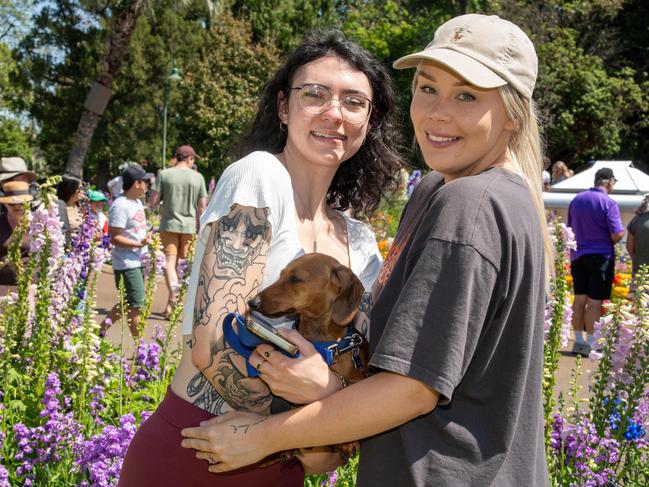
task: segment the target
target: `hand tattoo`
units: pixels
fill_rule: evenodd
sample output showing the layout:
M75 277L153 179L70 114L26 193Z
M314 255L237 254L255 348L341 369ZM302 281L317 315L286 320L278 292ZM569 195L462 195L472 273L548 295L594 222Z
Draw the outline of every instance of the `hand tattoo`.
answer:
M269 418L269 416L265 416L252 423L237 425L230 425L235 435L241 432L243 435L247 434L250 428L265 421Z

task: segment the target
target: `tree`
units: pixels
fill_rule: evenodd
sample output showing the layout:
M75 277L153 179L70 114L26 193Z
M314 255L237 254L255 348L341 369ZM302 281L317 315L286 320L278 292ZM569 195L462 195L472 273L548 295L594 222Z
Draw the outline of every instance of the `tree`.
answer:
M113 170L123 161L159 161L161 149L161 124L162 88L165 71L175 58L180 68L193 65L204 33L205 0L187 8L176 8L176 2L169 0L166 6L147 11L140 17L125 56L121 75L114 80L111 101L98 123L84 162L84 171L89 178L96 174L99 187ZM55 6L48 1L35 18L33 27L16 51L20 76L14 80L13 91L19 89L30 93L30 97L22 97L19 101L39 129L35 139L51 173L62 173L80 116L87 89L97 77L104 46L106 20L102 8L88 3L82 8L78 1L58 0ZM170 136L174 134L174 112L180 108L177 90L170 90L170 107L171 111Z
M593 159L618 157L623 151L630 155L634 152L633 141L628 136L632 130L631 118L640 116L646 109L646 103L641 88L634 80L634 71L627 67L613 74L607 71L601 58L586 53L575 43L575 33L568 29L562 29L552 41L541 45L538 51L541 62L541 66L536 97L541 107L549 152L553 159L560 159L577 164Z
M180 105L185 108L185 114L180 114L175 123L177 134L185 134L182 142L192 144L203 158L198 167L206 175L219 175L231 161L231 149L251 121L263 86L278 64L278 53L273 47L252 42L252 33L248 23L234 19L228 12L223 12L218 23L214 23L203 40L198 52L198 59L195 65L189 66L178 89L181 97Z
M10 157L16 156L21 157L26 160L30 160L32 153L29 137L21 127L17 120L0 117L0 155Z
M146 5L155 6L162 6L164 2L152 2L145 0L131 0L124 2L117 2L112 6L106 54L102 60L99 74L89 93L84 104L84 109L73 142L66 165L65 172L69 174L81 177L86 154L100 118L107 105L112 93L111 89L114 81L121 69L123 63L139 18L142 14ZM215 10L219 2L212 0L204 0L210 16ZM187 4L192 2L186 1L177 3Z
M649 21L649 10L642 0L624 2L617 0L551 0L544 2L522 2L514 0L485 1L485 10L511 20L523 28L530 36L535 44L539 58L539 72L535 97L543 115L542 124L546 132L547 148L551 159L563 159L574 167L591 159L614 158L647 159L646 149L648 136L649 94L647 90L646 57L636 55L648 50L649 38L646 34L646 26Z
M84 105L84 109L75 134L64 173L79 177L82 176L85 156L100 118L109 100L114 79L119 73L138 19L142 13L145 5L145 0L132 0L124 4L120 2L115 6L108 39L108 49L105 57L102 61L98 79L92 88Z
M340 25L341 17L344 13L347 2L341 2L337 0L258 0L254 2L243 0L233 0L230 5L230 11L235 18L249 23L251 30L251 40L255 43L266 43L270 42L282 53L287 52L298 44L305 33L316 27Z

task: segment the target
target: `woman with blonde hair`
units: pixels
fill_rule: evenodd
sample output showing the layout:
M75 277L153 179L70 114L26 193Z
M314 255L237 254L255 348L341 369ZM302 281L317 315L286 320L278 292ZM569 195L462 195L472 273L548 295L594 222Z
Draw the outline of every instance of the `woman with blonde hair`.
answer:
M637 273L641 265L649 265L649 194L645 194L641 203L635 213L636 215L629 223L627 229L628 230L626 246L629 254L632 259L633 267L633 276Z
M563 161L557 161L552 168L552 184L555 184L564 180L570 177L574 174Z
M357 486L413 485L547 486L548 480L545 459L541 387L543 360L543 321L547 264L553 261L541 197L541 149L532 95L537 73L537 58L531 41L518 26L495 16L463 15L440 26L432 42L424 50L396 60L395 68L416 68L410 112L418 144L431 171L417 187L404 212L395 241L373 289L374 304L370 322L370 363L375 373L368 378L302 408L267 417L246 413L228 414L183 432L183 446L198 450L197 456L213 463L209 470L219 473L257 460L274 451L344 442L362 438ZM284 388L282 376L271 377L272 366L285 364L264 364L271 389ZM309 347L296 331L285 335L305 351Z

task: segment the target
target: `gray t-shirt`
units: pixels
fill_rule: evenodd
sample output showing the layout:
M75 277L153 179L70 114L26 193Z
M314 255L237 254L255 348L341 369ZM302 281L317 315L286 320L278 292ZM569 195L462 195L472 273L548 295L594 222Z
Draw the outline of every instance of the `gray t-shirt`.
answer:
M529 191L521 178L503 169L494 168L475 176L461 178L444 185L439 173L429 174L417 188L404 213L395 241L375 286L370 335L371 367L415 378L442 394L436 409L397 428L365 440L361 446L358 486L454 486L532 487L549 485L545 460L541 386L543 354L544 262L542 233Z
M646 212L640 215L636 215L630 222L627 227L630 234L632 234L635 238L634 243L635 245L633 263L633 274L637 273L641 265L645 264L649 266L649 212Z
M142 201L128 198L125 196L121 196L114 200L110 207L109 214L109 227L121 228L124 229L123 235L131 240L140 241L145 238L147 231L147 223ZM122 247L117 245L113 245L111 254L112 260L112 265L114 270L123 270L141 267L141 255L146 251L146 247L138 248Z

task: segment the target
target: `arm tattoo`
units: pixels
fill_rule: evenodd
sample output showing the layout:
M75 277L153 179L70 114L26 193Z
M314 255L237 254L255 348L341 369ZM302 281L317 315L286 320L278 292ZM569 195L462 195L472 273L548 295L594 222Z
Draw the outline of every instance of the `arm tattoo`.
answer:
M192 404L214 415L220 415L230 410L225 401L216 391L201 372L198 372L190 381L187 387L187 393L192 400Z
M365 338L369 340L369 333L370 315L373 305L373 300L371 292L365 292L362 297L361 301L359 305L359 313L357 313L354 324L355 328L361 332L365 337Z
M266 263L266 255L271 239L271 227L268 218L269 210L233 205L228 214L211 225L210 235L201 261L193 315L193 324L191 344L192 353L200 353L202 373L215 392L235 409L259 412L268 411L272 398L270 390L260 379L247 378L245 360L225 345L222 329L222 321L229 312L245 313L247 300L258 293Z
M227 348L221 352L217 353L217 358L219 366L212 376L210 382L220 391L224 391L223 396L228 399L229 404L244 406L247 410L255 412L264 412L269 413L272 400L269 388L260 379L250 378L243 374L240 369L245 370L245 359L237 354L231 349Z

